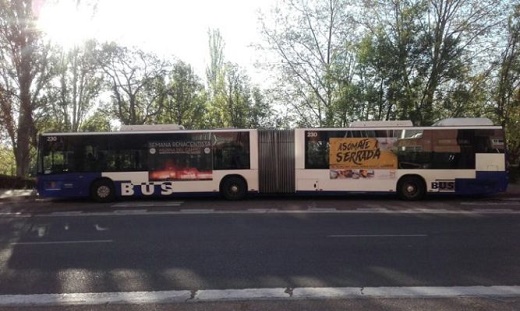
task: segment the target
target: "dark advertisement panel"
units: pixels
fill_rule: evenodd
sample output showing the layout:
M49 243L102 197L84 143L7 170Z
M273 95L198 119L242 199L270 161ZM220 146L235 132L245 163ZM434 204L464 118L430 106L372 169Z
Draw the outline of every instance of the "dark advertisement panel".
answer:
M204 133L185 134L173 135L171 140L148 141L148 155L150 171L149 172L149 180L153 181L174 180L178 181L201 180L212 180L212 146L210 136Z

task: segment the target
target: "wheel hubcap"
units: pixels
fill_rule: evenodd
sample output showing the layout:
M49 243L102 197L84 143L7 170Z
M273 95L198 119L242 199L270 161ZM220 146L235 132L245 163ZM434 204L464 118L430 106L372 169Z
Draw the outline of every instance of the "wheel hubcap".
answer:
M99 197L104 198L108 197L110 193L110 191L109 187L105 186L103 186L98 188L97 193Z

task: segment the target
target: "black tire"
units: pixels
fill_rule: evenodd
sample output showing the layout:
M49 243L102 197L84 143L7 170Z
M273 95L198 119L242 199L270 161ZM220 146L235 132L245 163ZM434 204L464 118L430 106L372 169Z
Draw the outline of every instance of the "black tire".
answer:
M223 180L221 184L221 188L220 189L221 193L225 199L235 201L244 199L247 194L247 184L243 178L235 176L231 176L233 177L228 177Z
M397 188L397 192L400 198L404 200L411 201L420 200L424 198L426 193L426 186L424 182L420 177L414 176L404 176L399 182Z
M91 186L90 197L95 201L101 203L111 202L115 200L115 190L114 185L112 181L107 179L101 179L94 182Z

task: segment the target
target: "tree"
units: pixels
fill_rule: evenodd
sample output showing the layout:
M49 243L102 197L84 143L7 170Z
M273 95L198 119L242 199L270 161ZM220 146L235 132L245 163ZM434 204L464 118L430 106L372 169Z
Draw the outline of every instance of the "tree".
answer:
M38 127L40 131L45 130L68 132L75 132L80 131L83 123L93 109L97 109L96 104L99 99L98 97L102 91L104 86L103 74L97 61L98 45L96 41L87 41L82 45L78 45L66 51L61 47L55 46L50 55L50 61L52 64L52 70L54 78L46 84L42 91L41 102L47 108L38 113L37 118Z
M401 119L408 118L418 125L429 125L442 116L448 115L460 108L461 100L473 100L482 96L468 92L481 92L482 80L488 69L481 65L490 60L489 56L485 52L491 50L500 19L500 15L504 7L503 3L492 0L399 0L377 1L366 0L364 4L365 19L364 24L369 31L364 53L365 62L378 80L382 81L381 91L387 103L388 116L394 116ZM480 64L474 63L476 59L483 60Z
M500 58L498 73L498 80L496 90L496 107L492 113L497 116L499 123L506 128L506 136L508 144L509 155L511 163L518 163L520 156L520 60L520 5L516 5L513 9L506 25L507 33L507 42Z
M279 72L277 91L281 93L278 97L285 99L284 105L290 106L300 117L302 125L332 126L345 115L349 114L350 107L345 107L346 100L339 107L341 116L338 117L338 102L344 101L342 89L348 86L352 81L352 69L353 54L346 42L356 42L355 29L348 14L352 7L348 0L321 0L312 2L304 0L286 0L280 2L280 7L272 12L273 20L262 19L262 33L267 43L264 49L274 54L278 60L271 69Z
M13 151L8 148L4 145L0 144L0 175L13 175L13 174L15 170L15 161Z
M169 80L166 86L166 96L164 106L164 112L159 115L157 119L159 123L171 123L181 125L188 129L203 128L208 125L206 120L207 110L206 104L207 98L207 94L202 83L195 73L191 66L181 61L174 64L173 69L169 75Z
M103 107L101 107L89 117L85 119L82 128L81 126L82 131L89 132L103 131L107 132L112 130L110 113Z
M225 87L222 91L222 95L225 104L223 108L225 113L221 114L224 116L224 126L229 127L242 128L249 127L247 116L251 106L249 79L243 70L240 69L238 65L230 63L226 63L225 80Z
M428 47L425 51L426 60L423 64L422 70L427 72L423 93L418 109L422 111L420 123L427 125L434 121L435 97L438 92L442 91L443 85L455 80L463 75L471 64L473 59L478 59L481 53L479 50L486 46L486 39L493 35L492 29L500 24L500 15L504 8L501 2L493 0L430 0L428 18L433 22L426 24L425 34L422 39ZM477 47L477 52L473 52L473 47Z
M0 0L0 56L2 60L0 64L0 88L1 122L8 134L13 147L16 164L16 176L24 176L28 174L30 167L31 145L35 147L37 130L35 124L35 114L42 109L38 100L43 87L51 78L48 66L48 47L43 45L39 34L35 27L35 17L32 11L32 0Z
M214 97L221 85L223 81L224 63L225 65L224 54L224 50L225 44L219 29L212 29L208 31L210 59L210 63L206 70L206 75L209 91L210 89L210 96Z
M80 130L82 124L90 110L94 107L95 102L103 87L103 74L96 59L97 47L97 42L93 41L86 41L83 46L77 46L67 51L62 51L58 68L59 87L55 106L59 115L63 121L63 127L62 131L69 131L76 132Z
M245 71L236 64L229 62L225 62L223 50L225 45L219 30L213 30L208 33L209 37L210 63L206 71L209 90L209 105L208 109L211 121L211 125L215 127L234 127L239 128L252 127L251 121L253 121L251 113L254 104L252 94L250 81ZM262 105L261 103L255 108L260 109ZM260 99L257 95L256 99Z
M247 123L250 128L270 128L277 127L281 126L282 122L280 115L274 111L269 103L266 99L261 89L257 87L253 87L251 91L251 105L248 110L249 110L248 118Z
M120 120L122 124L128 125L135 124L153 124L162 111L166 97L165 86L165 77L170 69L170 64L166 61L153 54L137 49L132 49L111 44L105 44L103 47L103 54L98 59L102 69L108 78L108 85L112 93L113 113L116 118Z
M422 18L427 11L426 1L400 1L396 0L379 2L365 1L365 19L363 23L367 31L359 47L358 54L360 61L360 68L363 78L366 95L378 105L371 112L377 120L398 119L410 119L414 120L421 119L415 106L419 99L419 87L423 75L418 66L422 60L425 47L421 46L420 41L422 23Z
M210 59L210 63L206 69L206 75L208 87L208 114L210 126L215 127L226 127L230 125L226 122L227 116L225 99L223 95L225 91L225 65L224 50L225 44L220 32L218 29L208 31Z

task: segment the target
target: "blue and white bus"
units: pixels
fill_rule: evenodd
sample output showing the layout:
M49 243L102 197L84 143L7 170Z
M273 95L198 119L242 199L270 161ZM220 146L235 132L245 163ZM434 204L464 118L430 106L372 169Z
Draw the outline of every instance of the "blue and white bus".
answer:
M113 132L69 133L44 133L39 138L37 189L41 197L89 197L101 203L124 197L173 197L181 195L219 194L230 200L244 199L248 194L292 194L395 193L404 200L417 200L434 193L473 194L493 194L505 191L508 183L503 129L482 118L444 120L430 127L413 127L410 122L392 121L360 122L347 128L313 128L284 130L264 129L236 129L202 130L167 129L162 126L133 127L129 130Z

